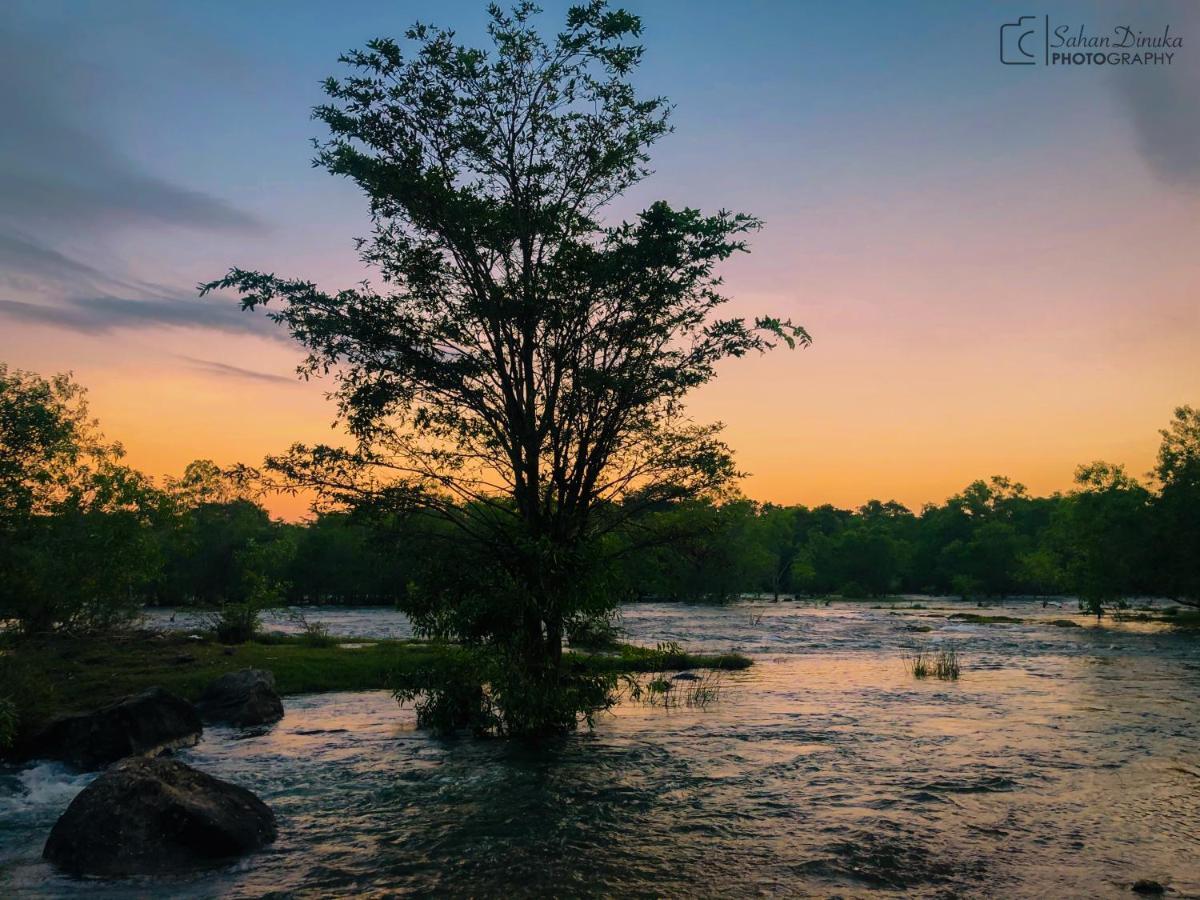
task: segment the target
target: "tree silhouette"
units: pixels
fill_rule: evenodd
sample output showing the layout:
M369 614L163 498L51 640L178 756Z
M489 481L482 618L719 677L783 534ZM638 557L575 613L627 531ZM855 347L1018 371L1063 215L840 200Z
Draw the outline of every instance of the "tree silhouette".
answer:
M281 300L272 316L309 349L304 375L335 373L340 412L357 442L352 450L298 446L268 464L293 484L317 488L327 500L436 510L484 552L501 576L488 590L506 594L512 631L490 633L488 642L510 654L533 690L551 692L560 679L563 624L587 606L597 542L621 518L655 502L710 493L736 474L718 427L691 422L682 405L687 393L713 378L719 360L810 339L789 321L714 317L725 301L714 266L745 247L744 237L761 226L754 217L722 211L711 216L657 202L630 222L604 224L604 206L648 174L648 148L669 130L666 100L638 98L629 78L642 57L639 18L598 0L569 10L565 30L549 40L531 22L536 7L522 2L509 13L490 7L490 51L462 47L451 32L420 24L406 32L407 46L382 38L342 57L353 74L324 84L330 101L314 111L333 136L318 146L317 165L354 180L369 197L374 229L359 245L363 261L379 270L383 284L327 293L311 282L235 269L201 289L235 288L248 309Z

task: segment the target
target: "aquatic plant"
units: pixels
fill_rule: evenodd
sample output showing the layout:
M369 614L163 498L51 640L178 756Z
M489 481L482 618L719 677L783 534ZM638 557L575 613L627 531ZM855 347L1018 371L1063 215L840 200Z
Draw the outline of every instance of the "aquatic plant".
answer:
M936 651L925 648L917 648L906 659L906 664L913 677L920 679L931 677L943 680L957 680L961 672L961 661L957 650L952 647L939 647Z
M647 676L627 675L623 677L624 694L633 702L648 706L666 709L683 707L704 709L721 698L726 685L727 670L711 669L698 674L686 672L671 678L661 674Z
M709 668L700 672L688 671L680 672L672 677L669 673L680 668L679 661L686 656L677 641L659 642L653 652L653 666L641 674L627 674L621 677L622 694L633 702L664 709L682 707L705 709L720 698L726 684L728 668Z

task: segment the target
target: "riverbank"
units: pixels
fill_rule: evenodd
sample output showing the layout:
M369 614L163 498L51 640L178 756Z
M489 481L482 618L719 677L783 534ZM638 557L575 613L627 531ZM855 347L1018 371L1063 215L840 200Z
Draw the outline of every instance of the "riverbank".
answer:
M249 667L273 671L278 692L283 696L337 691L392 690L415 684L419 674L449 666L462 651L457 645L417 640L337 638L319 646L301 636L270 634L240 645L224 645L204 634L140 631L95 638L54 637L13 643L0 651L5 688L17 705L16 745L57 715L89 710L156 685L194 702L208 683L224 673ZM660 650L621 644L602 652L569 651L564 655L568 665L577 670L618 674L701 668L742 669L752 665L749 658L735 653L695 654L673 648Z

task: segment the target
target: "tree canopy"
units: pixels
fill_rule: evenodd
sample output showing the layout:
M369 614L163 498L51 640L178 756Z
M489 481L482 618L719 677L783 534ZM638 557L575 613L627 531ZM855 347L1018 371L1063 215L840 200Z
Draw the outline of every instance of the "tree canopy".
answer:
M720 317L726 298L716 269L762 224L752 216L722 211L710 216L657 201L631 221L606 222L605 206L648 174L649 148L669 130L667 101L637 96L630 77L643 56L638 17L596 0L570 9L564 30L547 39L534 27L534 5L489 9L490 49L467 48L449 31L417 24L399 42L381 38L341 57L352 73L324 83L329 102L314 111L331 136L318 144L316 164L356 182L368 197L373 226L359 250L382 282L329 293L306 281L236 269L201 289L235 288L247 309L263 306L309 350L303 374L334 374L340 412L357 444L351 449L297 446L268 465L295 485L314 487L331 502L438 511L466 539L487 548L479 561L500 575L485 591L508 593L518 624L513 634L493 630L487 641L519 652L521 669L540 683L557 683L564 621L580 610L588 592L587 561L613 523L663 500L702 496L724 487L737 472L717 426L693 422L683 404L690 391L712 379L722 359L810 341L803 328L776 318Z

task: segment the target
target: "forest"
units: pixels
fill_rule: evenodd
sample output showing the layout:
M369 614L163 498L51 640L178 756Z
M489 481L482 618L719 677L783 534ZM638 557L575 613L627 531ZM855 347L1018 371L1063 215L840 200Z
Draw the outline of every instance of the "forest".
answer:
M254 631L259 610L288 605L392 605L429 618L429 633L454 633L436 595L473 591L471 549L439 518L427 512L397 512L375 499L316 511L304 522L273 519L263 502L272 485L254 468L194 460L179 476L156 480L126 465L122 445L108 440L89 416L84 389L65 374L48 378L0 365L0 617L26 633L96 631L132 622L146 605L197 607L218 612L230 636ZM877 598L910 592L982 599L1010 596L1071 596L1096 615L1141 596L1168 597L1191 606L1200 602L1200 575L1194 562L1200 545L1200 412L1182 405L1162 432L1155 469L1141 480L1117 464L1096 461L1078 466L1072 490L1037 498L1011 478L996 476L972 482L948 499L913 510L893 501L871 500L856 508L759 503L734 493L654 504L603 537L602 608L645 599L725 603L739 596Z

